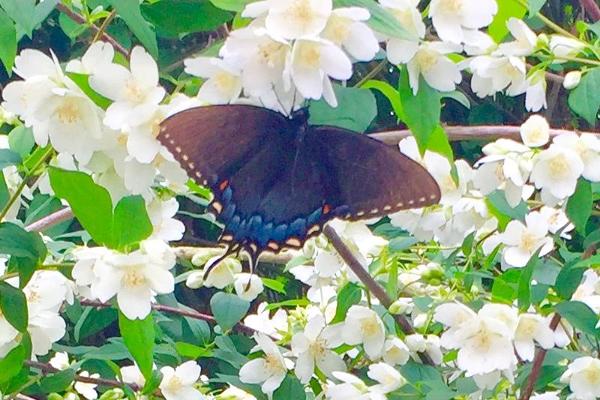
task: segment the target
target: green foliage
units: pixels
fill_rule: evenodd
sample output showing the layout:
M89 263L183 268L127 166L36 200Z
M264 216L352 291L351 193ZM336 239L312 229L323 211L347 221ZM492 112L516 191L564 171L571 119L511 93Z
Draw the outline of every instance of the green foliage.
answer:
M570 107L575 113L583 118L591 125L595 125L597 120L598 110L600 107L600 92L598 89L600 86L600 67L597 67L590 70L582 77L580 82L577 87L570 92L568 99L568 103Z
M0 281L0 308L5 318L14 328L23 333L26 332L28 324L28 316L27 301L24 293L20 290L3 281Z
M110 2L119 15L152 56L158 59L158 47L155 33L147 21L143 17L140 8L139 0L111 0Z
M490 26L488 28L489 35L497 42L501 42L504 37L509 33L506 23L512 17L521 19L528 10L517 0L497 0L498 6L498 12Z
M20 155L21 159L29 155L35 144L31 128L27 128L23 125L19 125L10 131L8 138L9 145L10 149Z
M331 323L336 323L344 321L346 315L349 308L353 305L357 304L361 300L362 296L362 290L356 283L349 282L339 291L337 299L336 312L334 317Z
M11 150L7 149L0 149L0 169L2 169L8 166L13 165L17 165L21 163L21 156L17 153Z
M75 369L71 368L67 368L67 369L51 374L43 378L40 382L40 387L44 393L48 393L55 392L59 392L63 391L68 388L73 381L76 373Z
M369 26L374 30L380 33L393 37L411 40L415 40L415 37L402 26L399 21L388 12L382 8L373 0L334 0L333 2L335 7L359 7L366 8L370 13L371 17L368 22Z
M0 5L11 19L17 23L27 36L31 37L35 24L34 15L35 17L35 0L0 0Z
M369 90L353 87L345 87L338 85L334 85L334 89L338 103L337 107L332 107L323 99L311 102L309 108L310 117L309 122L315 125L329 125L349 129L358 132L365 132L377 114L377 108L374 96Z
M149 380L152 376L155 341L155 331L152 313L142 320L138 319L130 320L121 313L119 313L119 326L121 335L126 346L136 362L146 380Z
M47 252L46 247L38 233L24 231L24 229L12 223L5 222L0 224L0 253L10 255L11 257L9 267L15 267L19 275L19 284L21 288L25 286L31 277L35 269L43 260L46 256Z
M81 172L61 170L52 167L49 171L51 185L57 196L68 201L76 217L97 243L114 249L123 250L147 238L152 232L152 226L145 208L144 199L140 196L126 196L118 202L113 212L112 202L108 191L101 186L94 183L90 176ZM89 201L90 197L94 199L93 205Z
M223 331L227 331L237 324L247 312L250 306L249 302L240 298L236 295L226 293L222 292L218 292L211 297L210 304L210 308L217 322Z
M237 12L241 12L247 4L252 2L255 0L209 0L214 6L224 10L232 11Z
M568 200L566 209L566 213L570 220L575 226L578 232L585 236L587 222L591 215L593 205L591 183L583 178L580 178L577 184L576 191Z
M598 317L590 307L584 303L577 301L566 301L556 305L556 311L571 324L574 328L579 330L584 333L591 335L597 338L600 338L600 330L596 326L598 322Z
M151 4L143 4L142 11L149 21L153 23L160 31L172 36L176 36L181 34L197 32L212 31L233 18L232 14L216 7L210 0L164 0Z
M288 374L280 386L273 394L273 400L306 400L306 395L304 390L304 386L294 375Z
M28 356L26 348L23 344L20 344L14 348L10 351L2 358L0 358L0 387L4 387L13 378L20 372L23 366L23 362L27 359Z
M0 10L0 43L3 43L0 47L0 58L8 75L12 74L12 69L17 52L17 34L15 26L13 22L4 11Z

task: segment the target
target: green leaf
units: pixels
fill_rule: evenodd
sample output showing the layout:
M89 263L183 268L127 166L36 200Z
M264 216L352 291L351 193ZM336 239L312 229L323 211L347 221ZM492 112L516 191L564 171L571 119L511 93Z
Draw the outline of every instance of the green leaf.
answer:
M9 77L12 73L12 69L17 52L17 34L15 26L13 22L5 12L0 8L0 43L3 43L0 47L0 58Z
M46 393L57 392L61 392L67 389L73 381L75 376L75 370L72 368L68 368L66 369L47 376L42 379L39 384L41 389Z
M427 145L427 150L435 152L442 155L447 158L451 165L453 165L454 159L454 154L446 133L442 126L438 125L434 130L430 136Z
M128 196L121 199L118 203L114 211L113 224L113 234L112 245L119 249L124 248L130 244L139 242L148 237L152 234L153 227L147 213L145 203L142 196L137 195L135 196Z
M47 251L46 247L39 234L34 232L29 232L18 226L12 223L5 222L0 224L0 254L7 254L12 256L8 265L13 266L18 265L18 272L20 277L19 282L20 287L24 287L30 278L38 264L46 257Z
M27 128L22 125L20 125L11 130L9 134L8 139L10 149L19 154L23 158L30 154L35 144L33 134L31 128Z
M57 168L49 168L49 176L51 185L57 197L61 198L67 201L72 209L74 214L82 225L92 237L96 243L108 246L112 241L112 204L110 196L107 190L93 182L92 178L88 175L82 172L62 170ZM93 204L89 201L93 198Z
M143 320L136 319L131 321L119 311L119 324L120 332L123 338L124 343L136 362L146 380L150 379L152 375L153 365L154 361L153 358L155 342L155 336L154 323L151 313Z
M580 284L584 273L588 266L582 266L575 262L571 262L562 267L556 279L555 288L558 295L564 299L570 299Z
M405 29L402 25L391 13L379 6L379 4L373 0L334 0L334 7L357 7L366 8L369 12L371 17L367 22L372 29L378 32L389 36L413 41L417 39L414 35Z
M536 15L541 9L545 4L548 0L528 0L528 13L529 17L532 17Z
M208 0L164 0L151 4L143 4L142 10L147 19L155 25L159 31L163 31L170 36L175 36L187 33L212 31L233 18L233 14L216 7ZM225 2L232 3L230 0Z
M19 373L23 367L23 363L27 357L27 352L24 345L21 344L14 348L7 354L2 358L0 358L0 383L4 383L9 381Z
M250 306L249 302L240 298L236 295L220 292L219 292L212 296L210 303L210 308L219 326L225 331L230 329L238 323L247 312Z
M148 51L154 58L158 58L158 47L155 33L147 21L143 17L140 10L140 5L138 0L110 0L110 3L127 25Z
M598 317L590 307L584 303L577 301L567 301L557 305L555 310L575 328L581 331L581 332L595 336L596 338L600 338L600 330L595 326L598 322Z
M0 5L12 20L15 21L27 36L31 37L35 24L35 0L0 0Z
M426 84L423 78L420 77L419 90L415 96L409 84L408 72L406 68L402 68L399 86L399 91L400 99L404 113L403 121L412 132L417 142L419 149L422 155L429 147L429 141L434 132L439 127L441 110L440 97L439 93Z
M470 101L467 97L463 92L458 90L453 90L455 91L441 93L443 98L448 98L454 100L464 106L465 108L470 109L471 107Z
M229 11L240 12L244 9L246 5L256 0L210 0L211 3L218 8Z
M22 291L1 280L0 283L0 308L7 321L16 329L21 332L26 332L28 324L28 313L26 297Z
M512 17L522 19L527 10L518 0L498 0L498 12L494 18L494 19L488 28L489 35L497 42L501 42L503 38L507 35L509 31L506 25L507 21Z
M349 282L341 289L338 295L335 315L331 323L336 323L344 321L346 316L347 312L351 306L356 304L361 301L362 295L362 290L356 283Z
M307 397L304 389L304 385L298 380L298 378L290 374L288 374L283 381L277 390L273 394L273 400L305 400Z
M81 74L72 72L67 72L66 74L72 81L76 83L79 88L98 106L103 109L106 110L111 103L111 100L101 95L92 89L89 83L89 75L85 74Z
M403 110L398 91L391 85L387 81L373 80L369 80L362 85L361 88L366 89L370 89L377 90L387 98L391 105L394 112L399 120L404 120L404 110Z
M519 280L518 293L518 306L521 311L525 312L529 307L531 303L531 282L534 271L540 263L539 250L533 254L525 267L521 271L521 275Z
M588 71L582 78L578 86L570 92L568 99L568 103L572 111L587 121L590 125L594 126L597 120L598 110L600 107L600 84L600 67L596 67Z
M500 190L497 190L487 195L485 201L490 212L498 219L499 227L503 230L510 221L515 219L519 220L523 220L528 210L527 205L522 201L517 207L513 208L510 206L506 200L504 192Z
M11 150L7 149L0 149L0 169L2 169L8 166L21 164L20 163L22 162L21 156L17 153Z
M591 183L583 178L579 178L575 192L568 200L566 208L566 213L571 222L574 224L578 232L585 236L587 222L591 216L593 204Z
M334 85L334 89L338 103L337 107L332 107L323 99L316 101L312 101L309 106L310 124L315 125L325 125L336 126L352 130L358 132L365 132L377 114L377 107L374 95L369 90L353 87L345 87L338 85Z

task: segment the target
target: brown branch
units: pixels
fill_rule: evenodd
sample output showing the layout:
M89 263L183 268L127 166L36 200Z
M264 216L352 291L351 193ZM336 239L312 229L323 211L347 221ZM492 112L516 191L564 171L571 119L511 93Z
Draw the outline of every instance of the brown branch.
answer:
M66 207L42 218L26 226L25 230L36 232L40 232L51 227L67 220L73 217L73 213L70 207Z
M349 267L367 288L379 301L387 310L393 302L381 285L378 284L353 254L351 250L347 247L337 233L331 226L327 225L323 231L325 235L330 241L336 250ZM406 318L401 315L393 315L395 320L406 335L414 334L415 330ZM434 365L433 361L426 352L419 353L419 356L424 364Z
M525 386L518 400L529 400L535 388L535 384L540 374L543 362L547 353L547 350L542 348L538 348L533 361L531 371L525 383ZM589 258L596 252L596 244L594 243L585 250L581 257L582 260ZM561 320L560 314L556 313L552 318L549 327L554 331L556 330Z
M580 4L581 4L582 8L586 10L590 17L593 22L600 20L600 7L596 2L595 0L579 0Z
M74 378L75 381L100 385L111 387L116 387L120 388L124 386L129 386L132 390L137 391L141 389L138 385L134 384L120 382L115 380L111 380L102 378L95 378L82 376L76 374ZM38 369L45 375L60 372L60 370L53 367L52 365L36 361L27 360L23 363L30 367Z
M95 25L96 24L89 24L84 17L74 12L63 4L59 4L56 6L59 11L63 13L72 20L77 23L87 25L93 30L95 34L101 34L100 38L104 41L109 43L120 53L127 57L129 56L129 51L121 45L118 41Z
M194 310L186 310L182 309L159 304L152 304L152 310L178 315L213 323L217 323L216 319L211 315L198 312ZM92 300L81 300L80 304L84 306L88 306L100 308L108 308L112 306L110 304ZM248 334L252 334L256 333L256 330L242 323L239 323L235 326L241 331Z

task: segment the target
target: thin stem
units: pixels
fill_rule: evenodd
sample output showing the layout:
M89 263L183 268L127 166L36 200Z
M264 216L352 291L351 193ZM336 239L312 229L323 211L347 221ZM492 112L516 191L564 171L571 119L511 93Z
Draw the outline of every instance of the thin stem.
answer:
M66 207L53 213L46 216L28 225L25 229L29 231L38 232L45 231L43 230L47 229L73 217L73 213L70 207Z
M384 69L387 63L386 60L383 60L371 70L354 85L356 87L360 87L368 81L375 77L378 74Z
M577 63L588 64L594 66L600 66L600 61L593 60L589 60L584 58L579 57L559 56L554 56L554 59L566 61L579 62Z
M356 258L352 252L345 244L334 229L330 226L325 226L323 231L325 235L330 241L336 250L349 267L367 288L379 301L388 310L393 302L382 286L377 283L369 273ZM414 334L415 330L406 318L401 315L393 315L395 320L405 334ZM423 363L433 365L433 361L426 352L418 353Z
M103 21L100 27L95 34L92 40L92 44L93 43L99 40L105 33L105 31L110 23L114 18L116 14L116 10L113 9L110 13Z
M556 32L568 37L578 39L578 38L542 14L539 11L536 15L543 23L552 29ZM528 5L526 0L517 0L520 5L528 10Z

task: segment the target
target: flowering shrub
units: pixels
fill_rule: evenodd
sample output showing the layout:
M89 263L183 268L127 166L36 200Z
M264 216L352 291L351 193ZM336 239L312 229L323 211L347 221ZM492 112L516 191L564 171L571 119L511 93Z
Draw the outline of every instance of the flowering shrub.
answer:
M0 117L0 383L1 398L96 399L276 399L600 399L600 256L595 253L600 237L600 134L595 131L600 103L600 8L592 1L547 2L543 0L268 0L152 0L0 0L0 60L3 66ZM312 124L336 125L359 132L389 130L374 135L423 165L440 185L442 196L438 205L394 213L382 219L360 222L332 221L322 236L307 240L302 250L265 256L255 273L248 273L243 260L230 256L209 271L207 267L223 253L216 243L219 227L208 213L211 191L191 180L156 138L164 118L191 107L229 103L255 104L287 114L307 106Z

